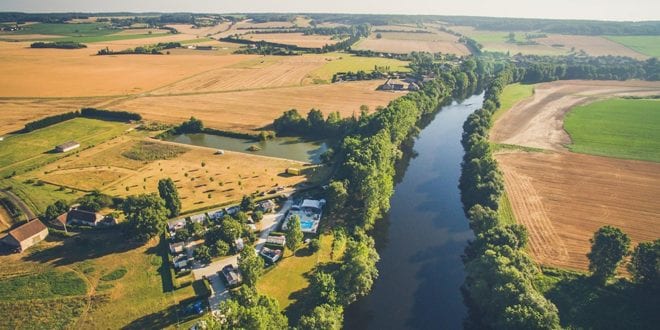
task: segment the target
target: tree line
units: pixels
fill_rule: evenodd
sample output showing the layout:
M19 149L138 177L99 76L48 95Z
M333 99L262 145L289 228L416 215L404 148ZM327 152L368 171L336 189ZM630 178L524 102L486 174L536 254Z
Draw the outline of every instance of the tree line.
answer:
M33 48L47 48L68 49L77 49L86 48L88 47L84 44L80 43L71 41L58 41L54 42L36 42L31 44L30 47Z
M142 119L141 114L124 111L115 111L90 108L84 108L79 111L75 111L46 117L25 124L22 132L29 132L65 121L79 117L113 121L138 121Z

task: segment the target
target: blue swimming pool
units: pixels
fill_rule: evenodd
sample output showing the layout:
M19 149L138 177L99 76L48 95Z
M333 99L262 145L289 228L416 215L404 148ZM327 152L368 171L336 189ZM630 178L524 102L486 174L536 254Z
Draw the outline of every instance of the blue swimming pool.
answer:
M303 220L299 223L301 224L301 229L307 230L312 229L314 225L314 221L308 220Z

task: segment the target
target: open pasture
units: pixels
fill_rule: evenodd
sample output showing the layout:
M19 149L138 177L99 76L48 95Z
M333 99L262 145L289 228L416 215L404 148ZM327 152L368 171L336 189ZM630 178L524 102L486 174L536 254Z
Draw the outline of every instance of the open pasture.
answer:
M378 33L373 33L367 38L357 43L353 48L357 50L369 50L377 52L406 54L415 51L419 52L444 53L449 53L459 55L467 55L471 52L464 45L458 42L458 37L452 35L444 32L426 33L385 32L380 33L382 38L377 38Z
M600 36L588 36L566 35L559 35L551 34L546 37L535 39L534 40L543 45L555 48L578 52L583 51L591 56L605 56L609 55L618 56L625 56L640 59L645 59L649 56L639 52L634 49Z
M333 53L324 55L323 56L325 62L323 66L309 73L317 82L330 82L334 74L340 72L353 72L362 71L369 72L373 71L375 67L383 68L388 67L389 71L406 72L410 71L407 62L395 59L375 57L363 57L346 54Z
M660 100L628 99L611 99L573 108L567 115L564 126L570 136L572 143L567 147L574 152L631 159L646 160L660 162Z
M143 97L131 99L113 105L109 108L133 111L142 114L145 119L170 123L179 123L193 116L204 121L206 126L225 130L250 131L269 125L285 111L294 108L305 114L312 108L321 109L326 115L337 110L343 116L358 114L360 105L366 105L373 109L379 106L385 106L392 100L402 95L401 93L377 91L377 86L383 83L381 80L356 82L326 85L313 85L298 87L289 87L242 91L207 93L184 93L180 95Z
M103 189L106 194L124 196L145 193L158 192L157 187L158 180L169 177L173 179L178 189L181 199L183 211L201 208L233 201L240 201L241 196L258 191L267 191L278 185L283 186L294 185L305 180L305 176L290 176L283 174L288 167L302 167L303 163L282 159L264 157L226 151L224 155L215 155L215 149L191 146L188 146L191 150L173 159L154 161L139 169L132 174Z
M331 36L319 35L305 35L302 33L260 33L258 34L247 34L242 36L243 39L254 41L263 41L309 48L321 48L326 45L331 45L341 41L337 39L333 39Z
M509 153L497 154L496 158L504 174L505 188L517 221L526 227L530 236L530 249L534 258L542 264L579 270L587 270L588 262L586 255L590 248L589 240L597 229L605 225L617 226L630 236L634 243L660 238L660 227L657 223L660 213L660 203L656 203L660 191L660 164L562 152L558 153Z
M196 56L190 55L168 56L90 56L96 51L90 48L75 50L41 49L30 49L28 43L8 43L0 42L0 60L3 64L0 68L0 97L70 97L124 95L144 92L188 77L209 70L224 67L252 57L250 56Z
M635 51L646 55L650 57L660 57L660 36L607 36L606 38L614 42L621 44L626 47L635 50Z

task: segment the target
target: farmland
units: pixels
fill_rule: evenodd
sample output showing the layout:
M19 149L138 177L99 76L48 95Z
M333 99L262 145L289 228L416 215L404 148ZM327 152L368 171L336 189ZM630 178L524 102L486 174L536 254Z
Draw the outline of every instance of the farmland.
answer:
M608 39L621 44L640 53L644 54L651 57L660 57L660 36L607 36L607 40Z
M392 53L409 53L414 51L435 53L439 52L460 55L468 55L469 52L465 45L458 43L458 37L452 35L444 32L422 33L388 32L381 32L383 33L373 34L369 38L361 41L352 48L358 50L369 50L377 52ZM383 37L377 38L378 34Z
M503 91L501 97L501 105L493 116L493 122L497 121L500 117L510 109L517 103L533 95L534 93L534 86L516 83L517 84L511 84L506 86Z
M660 101L656 100L624 99L612 99L575 107L565 118L565 128L571 138L570 151L598 155L660 162Z
M118 109L139 112L145 119L171 123L179 123L187 119L192 115L204 121L208 126L220 129L247 132L270 125L274 119L288 109L295 108L306 114L311 108L319 109L326 113L337 111L343 116L358 114L360 105L366 105L373 109L379 106L384 106L402 94L377 91L377 87L382 81L364 81L329 85L313 85L298 87L289 87L255 90L206 93L172 96L158 96L129 99L109 106L110 109ZM262 100L269 100L265 104Z
M491 141L521 146L531 152L521 152L511 148L500 149L495 156L504 175L505 189L515 219L529 230L530 238L530 249L534 258L542 264L577 270L586 270L588 263L586 255L590 247L589 239L595 230L604 225L615 225L630 235L634 243L656 239L660 234L653 222L660 214L660 208L652 200L658 193L660 164L569 153L566 148L593 148L594 143L607 146L606 154L611 155L624 149L616 146L617 133L619 141L625 136L627 146L646 145L647 149L628 148L628 152L647 159L655 152L652 140L645 140L644 136L655 134L653 129L658 123L638 119L643 114L650 119L648 107L656 101L638 100L601 99L629 94L642 95L656 95L660 87L656 82L644 82L564 81L534 85L534 94L513 105L510 110L500 115L491 132ZM508 86L503 95L503 108L510 106L510 100L521 98L511 97L521 85ZM576 109L564 122L566 114L577 105L596 102ZM569 133L575 130L577 139L573 141L564 129L564 124ZM539 153L534 147L553 151ZM586 142L579 138L587 136Z
M263 41L282 44L300 46L298 47L317 48L321 48L326 45L332 45L342 40L334 39L330 36L316 35L305 35L302 33L264 33L262 34L251 34L243 35L241 38L254 41Z
M387 67L390 71L399 72L407 72L411 70L408 67L408 62L395 59L367 57L362 57L344 54L328 54L333 56L323 56L326 60L325 64L321 67L311 72L310 75L319 81L323 82L327 82L331 81L333 75L338 72L354 72L361 71L370 72L374 70L374 67Z

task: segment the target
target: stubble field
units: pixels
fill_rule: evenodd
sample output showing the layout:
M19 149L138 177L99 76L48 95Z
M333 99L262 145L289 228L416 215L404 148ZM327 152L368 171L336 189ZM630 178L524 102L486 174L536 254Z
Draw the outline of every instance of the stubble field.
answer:
M333 40L331 36L317 35L305 35L302 33L263 33L261 34L247 34L242 36L243 39L255 41L263 41L303 47L314 48L321 48L326 45L333 45L341 40Z
M414 51L418 52L445 53L460 55L469 55L470 53L466 46L458 42L458 37L452 35L447 33L438 31L433 33L416 33L394 32L383 32L379 34L383 37L377 39L377 33L374 33L368 38L357 43L353 48L357 50L369 50L377 52L406 54Z

